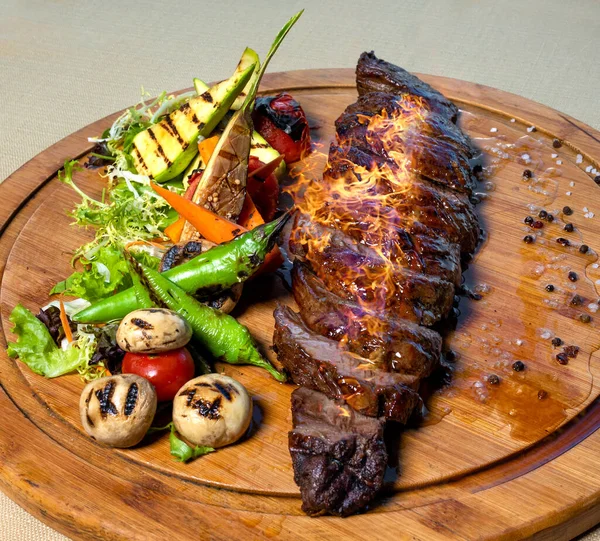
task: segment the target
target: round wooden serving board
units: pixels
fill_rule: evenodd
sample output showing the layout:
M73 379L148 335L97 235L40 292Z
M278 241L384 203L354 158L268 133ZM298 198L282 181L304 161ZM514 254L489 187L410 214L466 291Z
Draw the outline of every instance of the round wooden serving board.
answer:
M185 465L171 460L166 436L150 438L137 448L123 451L102 448L83 433L78 418L78 400L83 384L76 375L46 381L5 355L6 341L11 338L8 315L18 301L35 312L47 303L50 287L70 273L70 253L91 235L71 226L67 212L76 200L72 191L57 181L56 172L67 158L84 157L91 147L86 138L102 132L116 115L97 122L64 139L23 166L0 186L1 335L0 376L0 489L40 519L72 538L127 539L247 539L270 537L285 539L415 538L420 539L569 539L600 521L600 401L600 343L597 280L600 285L596 251L600 253L600 188L593 180L600 156L600 133L556 111L505 92L452 79L428 76L422 77L462 107L462 125L487 153L489 178L480 185L482 202L477 208L487 237L465 275L465 284L481 299L462 297L461 316L446 342L457 353L451 384L432 393L423 425L406 429L391 445L399 463L388 471L386 490L367 513L344 519L331 517L309 518L303 514L287 448L287 433L291 425L289 396L294 386L279 384L254 367L218 367L242 381L253 395L256 425L248 439ZM314 70L267 75L262 88L267 94L289 89L307 112L319 150L309 160L321 171L336 117L357 97L352 70ZM255 281L235 315L248 326L269 357L273 325L272 311L278 301L293 304L278 276ZM91 194L99 194L103 184L96 171L84 170L75 176L79 185ZM542 207L556 218L535 231L523 222L527 214L536 217ZM566 366L555 359L565 346L579 347ZM526 365L522 372L511 369L517 359ZM530 233L538 236L532 245L521 240ZM566 221L575 224L573 233L563 231ZM523 178L523 169L533 170L533 179ZM570 247L555 242L558 237L568 238ZM577 272L578 281L568 280L569 271ZM551 344L556 336L564 342L559 348ZM500 384L490 384L491 374L499 376ZM571 301L575 294L583 298L576 306ZM584 255L578 249L583 243L590 247ZM565 204L573 209L572 215L563 214ZM552 146L555 138L563 142L559 149ZM591 322L581 322L582 313L591 317Z

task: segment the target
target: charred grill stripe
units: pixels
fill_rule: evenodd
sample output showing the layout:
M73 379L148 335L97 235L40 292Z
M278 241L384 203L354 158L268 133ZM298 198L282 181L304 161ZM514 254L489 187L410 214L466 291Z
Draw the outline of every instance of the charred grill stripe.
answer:
M127 394L125 404L124 412L126 416L131 415L135 409L137 403L139 392L137 384L135 382L130 385Z
M207 102L209 103L213 103L214 99L209 90L206 90L200 97L203 99Z
M132 318L131 321L132 324L142 329L149 330L150 330L154 329L153 325L146 321L140 318Z
M198 126L199 130L200 128L201 130L205 123L199 121L199 120L189 104L190 103L185 103L180 109L180 110L186 117L190 118L191 121ZM188 114L191 112L191 115Z
M237 160L237 156L234 154L226 150L222 149L219 152L219 156L229 161L233 161Z
M190 407L197 390L193 388L188 388L179 394L179 396L187 396L186 406Z
M221 397L217 397L213 402L207 400L201 399L201 398L192 403L191 407L197 410L200 415L204 417L212 420L216 420L220 418Z
M224 396L226 400L231 401L232 399L232 394L237 394L237 390L232 386L228 384L222 385L222 384L218 382L214 382L214 386L216 390Z
M165 120L165 128L170 134L176 138L181 146L184 147L187 145L179 133L170 116L171 115L167 115L164 120Z
M152 128L151 127L148 131L150 137L156 144L156 149L155 151L158 156L162 157L165 162L170 166L173 162L167 157L162 146L158 141L155 134L154 133Z
M112 397L114 393L115 387L115 381L109 381L104 387L104 388L95 392L95 394L100 404L100 411L103 418L108 414L111 415L117 415L118 412L116 407L112 401Z
M96 426L95 425L93 421L89 415L89 413L86 413L86 417L88 424L92 427Z
M137 160L142 169L146 171L149 171L144 159L139 151L135 146L131 152L131 153Z

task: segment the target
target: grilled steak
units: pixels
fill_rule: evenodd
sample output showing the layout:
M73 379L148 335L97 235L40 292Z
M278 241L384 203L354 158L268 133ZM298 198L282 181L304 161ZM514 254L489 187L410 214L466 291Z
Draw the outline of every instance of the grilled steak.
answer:
M458 119L458 108L440 93L422 80L399 67L377 58L373 52L364 52L360 57L357 65L356 76L359 96L370 92L384 92L392 94L399 94L406 93L421 97L433 111L440 113L454 122Z
M307 327L298 315L287 306L280 306L275 311L274 347L278 354L279 359L296 383L319 391L334 399L343 399L356 411L364 415L375 417L380 416L403 423L407 421L416 405L420 403L420 398L413 388L419 385L416 376L383 372L371 361L340 349L337 342L316 334Z
M321 335L338 341L344 338L348 350L368 359L381 366L383 370L413 375L420 379L429 375L437 365L441 356L442 338L437 332L401 319L383 318L374 314L366 314L364 309L355 303L338 297L326 289L322 281L305 266L296 262L293 271L293 291L296 302L300 308L300 313L306 325L313 331Z
M330 513L343 516L363 509L380 485L385 451L381 448L381 425L374 418L406 422L421 400L417 392L422 379L430 375L441 359L442 336L428 327L445 318L452 308L456 286L461 283L461 261L473 252L479 240L479 224L469 197L477 181L472 165L479 152L455 123L459 109L438 92L403 69L376 58L372 52L362 54L357 67L359 98L336 120L336 140L331 146L323 179L304 186L289 238L288 252L294 259L292 289L300 314L282 306L275 310L274 348L294 382L308 388L295 391L292 402L294 430L288 435L296 482L301 488L304 510L310 514Z
M383 425L380 420L358 414L342 402L331 400L321 393L302 387L292 392L292 417L294 429L289 432L289 446L294 468L294 480L300 487L303 503L302 510L313 517L326 513L345 516L361 511L373 498L382 485L387 461L387 454L383 439Z

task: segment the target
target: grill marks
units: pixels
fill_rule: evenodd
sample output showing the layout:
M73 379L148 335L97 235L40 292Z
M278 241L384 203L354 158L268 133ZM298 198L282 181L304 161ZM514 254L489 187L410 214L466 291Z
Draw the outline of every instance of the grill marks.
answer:
M124 412L125 416L130 416L134 411L137 404L139 393L138 385L134 381L130 386L127 393L125 404Z
M156 148L155 151L157 155L161 157L168 166L172 165L173 162L167 157L164 151L162 146L157 139L153 129L149 129L148 132L150 137L154 142L156 144Z
M188 146L179 133L169 114L164 117L164 123L163 127L172 137L176 138L179 143L184 150Z
M109 381L104 387L104 388L95 392L96 397L100 404L100 411L103 418L109 415L117 415L118 411L115 405L112 401L112 397L114 393L115 389L115 381Z

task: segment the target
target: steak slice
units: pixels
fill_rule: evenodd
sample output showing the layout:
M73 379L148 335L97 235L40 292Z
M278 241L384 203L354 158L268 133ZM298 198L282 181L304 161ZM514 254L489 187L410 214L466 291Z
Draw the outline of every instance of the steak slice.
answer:
M423 128L427 122L414 122L405 128L391 124L385 130L385 136L380 130L370 129L368 118L360 113L344 113L336 120L337 140L339 145L354 146L365 152L377 155L386 161L390 161L390 154L394 152L404 155L408 171L422 176L432 182L460 192L469 193L475 188L476 180L471 167L471 152L469 148L460 146L428 134Z
M438 112L455 123L458 117L458 109L455 104L450 101L439 92L426 83L402 68L377 58L373 52L363 52L359 59L356 70L356 78L359 95L365 94L369 92L386 92L394 94L407 93L420 97L428 104L432 111Z
M297 218L289 242L290 253L309 264L328 290L346 299L370 304L380 311L392 311L397 318L402 318L424 325L432 325L439 321L450 312L454 298L454 283L437 276L416 272L396 264L390 267L388 263L368 247L354 244L352 239L336 231L329 239L325 238L320 250L313 250L308 254L307 235L310 239L311 230L301 228ZM312 228L316 224L308 222L307 228ZM343 269L351 269L350 273Z
M413 375L418 378L424 378L431 374L441 358L442 338L436 331L399 319L383 317L367 313L357 304L340 298L327 290L321 280L304 265L295 262L292 274L292 286L294 297L300 309L300 313L306 325L314 332L337 341L344 339L347 348L356 354L376 362L383 370Z
M322 392L332 399L342 399L357 412L370 417L382 417L405 424L421 400L414 388L418 387L418 379L414 376L383 372L370 360L340 349L338 343L313 332L304 324L299 315L286 306L280 306L274 311L275 319L274 348L278 355L278 359L289 373L293 382Z
M387 454L383 438L383 423L379 420L358 414L342 402L331 400L321 393L302 387L293 391L291 402L293 429L288 436L289 448L294 470L294 479L301 491L304 512L312 516L327 514L348 516L365 508L382 486L387 462Z
M431 111L427 104L422 104L419 100L408 94L393 94L382 92L372 92L359 96L357 101L347 106L343 113L335 122L339 137L343 138L343 131L348 128L361 126L365 129L373 118L384 114L391 122L406 126L418 126L418 132L427 135L450 145L458 152L469 158L477 156L482 153L457 125L452 122L445 116ZM384 121L379 127L385 127L389 123Z
M442 236L450 242L460 244L461 254L472 254L479 240L479 226L478 221L467 195L417 178L407 180L408 188L394 193L387 202L394 205L397 212L399 225L412 233ZM386 163L384 158L363 151L355 147L331 145L328 165L323 182L336 178L345 177L352 183L352 175L356 176L356 166L372 170ZM346 201L342 205L332 200L323 212L330 212L334 211L342 216L345 224L351 227L359 228L364 221L364 215L379 217L384 210L379 202L362 197L362 204L353 209ZM376 175L376 185L371 187L367 193L371 195L382 194L390 194L395 189L387 180L385 175Z
M440 278L453 283L458 286L461 282L461 273L460 250L458 245L450 243L443 238L430 236L422 233L412 234L402 227L391 226L383 233L372 233L367 222L355 223L349 215L347 221L342 214L346 209L337 212L335 200L329 207L336 210L335 214L337 218L343 218L334 222L331 228L311 220L306 215L296 214L294 222L294 233L291 237L291 250L294 255L302 258L306 257L306 239L328 239L328 250L339 248L349 249L374 261L379 260L384 264L383 260L375 248L381 248L385 253L387 258L396 265L399 273L404 269ZM355 208L359 217L366 215ZM344 227L344 231L335 228L335 226ZM379 216L385 211L379 208ZM362 205L359 197L357 202Z

